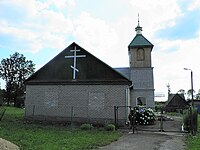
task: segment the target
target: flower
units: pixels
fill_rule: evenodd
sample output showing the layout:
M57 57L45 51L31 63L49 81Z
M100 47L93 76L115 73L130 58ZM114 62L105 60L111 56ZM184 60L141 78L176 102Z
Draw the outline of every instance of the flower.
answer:
M155 116L153 110L150 108L142 108L136 107L138 108L134 108L135 112L135 122L136 124L140 123L138 124L143 125L154 124Z

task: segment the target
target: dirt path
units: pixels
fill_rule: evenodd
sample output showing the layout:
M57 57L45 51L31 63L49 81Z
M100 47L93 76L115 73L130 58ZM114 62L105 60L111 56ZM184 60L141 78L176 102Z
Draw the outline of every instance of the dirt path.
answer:
M102 147L99 148L99 150L183 150L186 148L185 143L185 133L181 133L180 131L182 122L180 118L175 118L175 120L173 121L165 121L164 124L164 128L165 132L158 132L160 123L158 121L155 125L146 127L145 129L147 130L152 129L152 131L142 131L138 129L135 134L131 134L133 133L129 131L131 130L120 130L123 132L123 136L117 141L112 143L109 145Z
M1 138L0 139L0 150L19 150L19 147L8 141Z

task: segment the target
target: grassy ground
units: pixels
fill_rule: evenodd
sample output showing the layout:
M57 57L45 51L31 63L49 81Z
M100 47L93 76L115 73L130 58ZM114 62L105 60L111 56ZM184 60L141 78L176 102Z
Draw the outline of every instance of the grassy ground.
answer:
M200 114L198 117L198 132L196 136L191 136L190 134L187 138L187 142L186 140L187 148L189 150L200 150Z
M65 126L48 125L32 124L27 124L23 123L24 110L11 107L6 107L6 112L3 119L0 123L0 137L10 141L14 143L20 147L20 149L31 150L41 149L44 150L70 150L89 149L108 144L118 139L122 135L118 132L111 132L95 130L89 131L82 131L78 129L70 129Z

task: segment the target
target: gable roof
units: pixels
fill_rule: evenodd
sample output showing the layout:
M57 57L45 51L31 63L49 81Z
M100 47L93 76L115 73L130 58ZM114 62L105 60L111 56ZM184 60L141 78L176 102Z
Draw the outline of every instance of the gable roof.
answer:
M60 53L51 60L45 65L36 72L30 77L26 80L25 84L125 84L130 85L131 81L119 73L90 53L78 45L74 42L66 48ZM81 58L77 58L76 64L76 68L80 71L76 73L76 79L73 79L73 69L70 67L73 66L74 62L73 58L65 58L65 56L72 56L73 54L74 53L69 50L73 50L76 46L76 49L81 51L76 51L77 55L84 55L87 57Z
M128 49L133 48L148 47L153 48L153 44L146 39L142 34L136 34L136 35L129 45L128 48L130 48Z
M170 94L168 98L168 100L164 105L165 109L170 108L168 109L173 108L184 108L188 106L189 106L185 99L184 95L182 94Z

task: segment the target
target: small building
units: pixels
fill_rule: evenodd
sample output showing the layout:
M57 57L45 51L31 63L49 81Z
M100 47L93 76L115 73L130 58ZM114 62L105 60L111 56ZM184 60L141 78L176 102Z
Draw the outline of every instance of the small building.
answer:
M190 106L189 105L186 101L184 95L185 94L169 94L168 99L168 100L164 105L164 110L168 112L178 112L184 109L186 109Z

